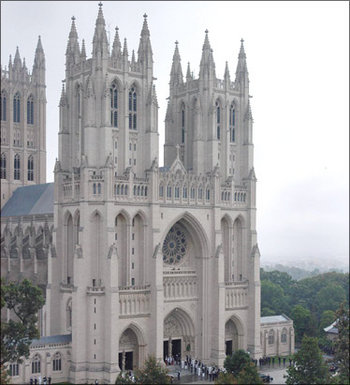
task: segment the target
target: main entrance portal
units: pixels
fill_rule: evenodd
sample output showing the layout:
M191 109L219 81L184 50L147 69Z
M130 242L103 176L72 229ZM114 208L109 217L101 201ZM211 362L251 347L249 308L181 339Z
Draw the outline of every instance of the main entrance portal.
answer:
M170 356L179 360L181 359L181 339L175 339L173 340L168 340L164 341L163 346L163 358L165 361L165 358Z

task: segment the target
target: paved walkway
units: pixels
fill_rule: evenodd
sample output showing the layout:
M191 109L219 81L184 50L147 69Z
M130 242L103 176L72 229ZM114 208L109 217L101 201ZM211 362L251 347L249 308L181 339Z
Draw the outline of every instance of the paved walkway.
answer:
M175 378L174 384L203 384L201 385L210 384L214 384L214 381L210 381L204 377L200 377L190 372L190 370L181 369L179 365L167 366L168 370L170 375L171 373ZM278 364L273 367L263 367L259 369L259 373L270 375L274 380L269 384L285 384L286 379L284 377L286 374L287 365L285 368L282 364L279 368ZM180 371L180 381L177 380L177 372Z

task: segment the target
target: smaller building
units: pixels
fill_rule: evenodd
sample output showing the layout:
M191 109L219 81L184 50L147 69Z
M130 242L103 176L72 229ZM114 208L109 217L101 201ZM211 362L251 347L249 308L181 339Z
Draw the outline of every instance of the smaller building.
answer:
M260 339L261 349L263 356L286 356L294 353L294 331L293 322L290 318L283 314L282 315L278 315L261 317L261 324Z
M337 339L338 335L337 320L332 323L332 324L322 330L326 331L325 332L328 340L332 341L332 342Z

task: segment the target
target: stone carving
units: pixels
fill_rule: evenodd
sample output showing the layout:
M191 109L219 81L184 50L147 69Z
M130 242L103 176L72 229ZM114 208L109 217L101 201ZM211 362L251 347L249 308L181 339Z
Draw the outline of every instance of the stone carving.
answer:
M82 248L80 244L76 244L75 247L75 256L78 258L83 258L83 252Z
M109 251L107 257L109 259L113 258L112 257L112 256L116 256L118 259L118 256L117 247L115 243L114 243L110 246Z
M182 335L182 334L179 323L178 322L173 316L169 316L166 320L164 326L164 338L174 337L178 337Z
M137 340L137 338L135 334L131 329L127 329L122 335L119 342L119 349L125 349L130 348L134 349L138 345Z

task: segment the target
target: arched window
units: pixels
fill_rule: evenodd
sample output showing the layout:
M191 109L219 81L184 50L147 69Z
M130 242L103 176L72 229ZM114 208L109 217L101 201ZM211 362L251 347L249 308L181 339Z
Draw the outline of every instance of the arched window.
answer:
M187 187L184 186L183 189L183 198L185 198L186 200L187 196Z
M6 154L4 153L1 154L0 163L0 178L2 179L6 179Z
M221 134L221 108L219 102L216 102L216 117L217 135L217 139L220 140Z
M160 185L159 188L159 197L163 197L164 193L164 189L163 185Z
M136 91L134 87L132 87L129 91L129 129L137 130L137 96Z
M1 120L4 121L8 120L7 119L6 115L7 105L7 101L6 96L4 92L1 93L0 110Z
M20 96L18 92L17 92L14 97L13 102L13 120L15 123L19 123L20 121Z
M198 199L202 199L202 195L204 194L202 194L203 190L201 185L198 190Z
M181 143L185 143L185 107L186 106L182 105L181 116Z
M193 187L191 187L190 193L190 197L191 199L195 199L195 188Z
M93 193L95 196L96 192L96 183L94 183L93 186Z
M27 100L27 124L33 124L34 122L34 104L33 97L31 94Z
M32 374L35 374L40 373L41 370L40 365L40 357L39 355L35 355L32 361Z
M210 189L207 189L206 192L206 199L209 200L210 200Z
M19 364L17 363L12 363L8 365L9 369L9 374L11 377L15 376L19 376Z
M28 157L28 181L33 181L34 179L34 164L33 157L32 155Z
M229 127L230 125L230 140L231 142L235 142L235 108L233 103L230 108Z
M167 198L171 198L172 194L172 188L169 184L167 187Z
M97 193L100 194L101 194L101 185L102 184L98 183L97 188Z
M175 199L179 199L180 192L179 194L179 191L180 189L177 185L175 188Z
M61 354L58 352L54 355L53 360L53 371L61 371L62 363Z
M269 332L268 337L268 344L270 345L274 344L274 330L271 329Z
M116 84L112 84L112 87L110 88L111 106L111 114L110 112L111 120L111 126L114 127L118 127L118 90L116 86Z
M286 343L287 341L287 331L285 328L282 330L281 339L281 343Z
M14 179L16 180L20 180L20 157L17 153L14 158Z

